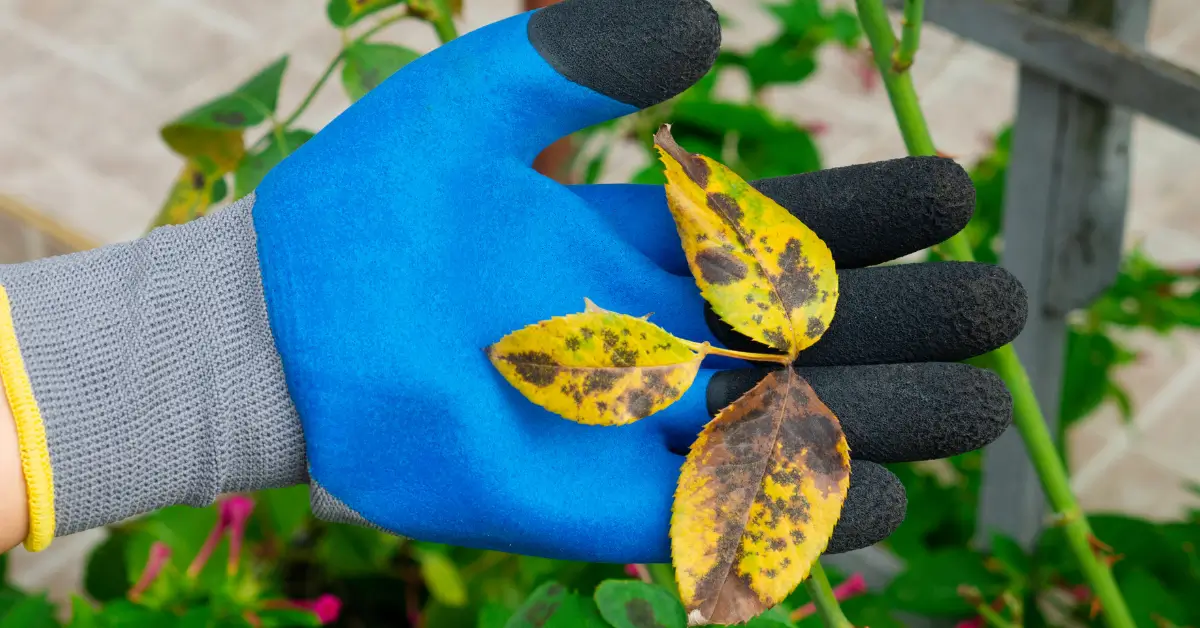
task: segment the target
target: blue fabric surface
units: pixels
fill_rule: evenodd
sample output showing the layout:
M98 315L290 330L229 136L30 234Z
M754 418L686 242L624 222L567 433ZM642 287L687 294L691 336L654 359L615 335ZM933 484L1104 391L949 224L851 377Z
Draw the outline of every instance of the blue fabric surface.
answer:
M668 562L670 505L682 457L668 451L668 442L689 442L707 420L704 389L712 372L705 369L682 401L631 426L606 428L576 425L531 403L507 383L486 359L482 349L508 333L539 320L583 310L584 296L609 309L637 315L653 312L652 321L687 339L716 342L704 322L702 300L686 267L660 187L632 186L565 187L533 171L530 164L542 148L571 132L635 110L566 79L550 67L528 43L525 13L477 30L411 63L349 109L268 175L258 189L254 214L269 315L291 392L302 418L312 476L327 490L378 526L418 539L553 557L616 562ZM732 362L708 360L705 368Z

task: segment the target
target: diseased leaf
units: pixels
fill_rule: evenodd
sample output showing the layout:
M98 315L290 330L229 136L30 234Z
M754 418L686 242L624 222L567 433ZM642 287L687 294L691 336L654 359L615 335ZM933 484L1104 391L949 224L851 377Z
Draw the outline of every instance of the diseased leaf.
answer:
M288 57L284 56L237 87L234 91L195 108L161 129L161 136L170 148L182 156L191 158L202 157L212 160L222 173L234 170L244 153L241 130L262 123L275 111L283 75L288 63Z
M742 623L784 600L808 575L810 567L827 546L842 507L849 484L849 449L837 419L800 375L791 367L772 373L713 419L698 436L681 470L671 524L672 553L682 600L688 612L689 625Z
M685 628L685 619L683 609L678 600L669 592L660 587L637 580L606 580L597 587L594 597L601 614L606 621L616 628Z
M165 202L153 224L154 227L169 225L182 224L204 214L212 203L212 189L220 174L212 166L196 160L188 160L178 176Z
M505 628L601 628L605 625L592 601L569 591L562 584L552 581L544 584L532 593L505 625Z
M348 47L344 54L345 61L342 72L342 80L345 91L352 101L356 101L380 84L398 70L419 57L419 53L407 48L390 44L361 42Z
M327 15L331 23L340 28L344 28L353 24L365 17L390 6L400 4L406 0L331 0L327 6Z
M707 157L686 152L672 138L669 125L664 125L654 139L666 168L668 205L674 217L688 262L702 294L716 313L738 332L794 357L821 338L833 317L838 294L838 279L830 249L815 233L778 204L753 188L730 169Z
M593 312L610 313L610 311L600 307L588 298L585 297L585 312ZM651 317L653 313L649 313L638 318L642 320L647 320Z
M576 422L597 425L622 425L636 421L661 410L678 400L694 381L703 356L661 328L643 319L608 311L588 311L543 321L511 333L484 350L492 363L508 381L534 403Z
M312 132L299 129L293 129L282 133L282 143L279 135L273 133L268 136L268 144L261 150L247 156L238 167L235 173L234 197L239 199L247 195L257 187L268 172L290 154L314 136Z

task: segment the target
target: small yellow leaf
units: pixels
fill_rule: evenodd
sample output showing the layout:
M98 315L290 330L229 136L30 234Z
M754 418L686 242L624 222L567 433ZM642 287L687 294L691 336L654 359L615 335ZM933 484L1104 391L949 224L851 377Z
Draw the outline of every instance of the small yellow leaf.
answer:
M199 161L189 159L185 164L153 224L154 227L186 223L203 214L211 204L212 189L220 175L214 168L203 166Z
M703 356L661 328L643 319L599 309L589 300L590 311L549 319L513 332L485 350L492 363L508 381L534 403L579 423L601 425L621 425L631 423L661 410L679 399L694 381Z
M742 623L784 600L808 575L812 564L826 548L840 514L849 484L849 450L838 420L800 375L789 367L773 373L723 411L706 426L693 445L682 469L675 497L670 534L679 589L691 625Z
M584 298L585 304L585 312L608 312L610 311L598 306L592 301L586 297ZM648 320L652 316L653 312L639 317L642 320Z
M729 168L705 156L688 153L674 141L666 124L655 134L655 144L666 167L666 195L688 262L703 297L712 305L714 311L738 332L794 357L822 336L833 317L838 295L838 279L830 249L816 234L784 208L749 185Z

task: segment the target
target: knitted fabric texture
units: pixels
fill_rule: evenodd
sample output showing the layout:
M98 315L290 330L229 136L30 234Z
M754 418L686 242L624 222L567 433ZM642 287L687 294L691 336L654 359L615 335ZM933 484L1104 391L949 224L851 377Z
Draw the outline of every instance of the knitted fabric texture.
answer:
M251 213L254 196L184 226L159 228L143 239L71 255L0 267L0 283L9 293L19 342L45 426L53 474L57 537L175 504L207 506L221 493L279 487L307 482L306 460L300 423L287 390L265 311Z

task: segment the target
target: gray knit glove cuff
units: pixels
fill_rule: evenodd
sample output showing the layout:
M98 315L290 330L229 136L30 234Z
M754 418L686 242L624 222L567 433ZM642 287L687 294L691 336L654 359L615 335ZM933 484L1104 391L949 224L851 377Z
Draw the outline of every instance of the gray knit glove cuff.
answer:
M308 482L301 424L286 387L281 364L268 323L251 216L254 195L184 226L161 228L134 242L18 265L0 266L0 284L8 294L18 343L45 431L52 475L55 537L74 533L175 504L210 505L220 493L288 486Z

